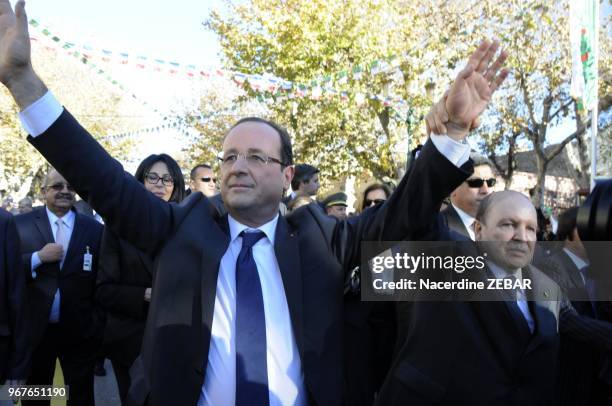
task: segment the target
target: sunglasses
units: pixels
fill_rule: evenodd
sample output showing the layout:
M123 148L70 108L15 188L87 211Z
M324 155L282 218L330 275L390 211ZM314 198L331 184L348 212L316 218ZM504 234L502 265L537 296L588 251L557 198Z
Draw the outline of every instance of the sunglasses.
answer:
M200 178L201 181L206 183L211 182L211 181L216 183L217 182L217 178L207 177L204 177Z
M485 179L479 178L473 178L471 179L465 180L469 187L474 188L479 188L483 186L486 181L487 186L489 187L493 187L496 183L496 179L494 178Z
M381 203L385 201L385 199L377 199L371 200L366 198L364 202L366 207L370 207L372 204L376 204L376 205Z
M74 188L68 184L66 183L59 182L51 185L48 185L47 188L50 188L54 190L55 191L59 192L62 191L65 186L67 190L71 192L74 192Z

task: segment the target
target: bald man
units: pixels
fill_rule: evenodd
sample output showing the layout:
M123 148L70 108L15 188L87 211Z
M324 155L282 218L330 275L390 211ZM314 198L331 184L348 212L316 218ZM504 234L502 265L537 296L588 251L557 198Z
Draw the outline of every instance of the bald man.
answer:
M606 351L612 349L612 330L609 324L579 316L567 301L556 283L530 264L535 250L537 226L536 210L528 198L518 192L506 191L490 194L482 199L475 214L474 233L476 243L464 242L459 254L481 255L486 252L485 267L476 277L482 280L511 279L517 288L506 291L491 291L485 296L469 296L471 301L459 300L449 292L448 301L397 302L398 326L398 341L391 369L377 399L376 405L535 405L553 404L558 355L559 332ZM434 194L441 197L458 187L473 175L473 162L450 162L437 154L417 159L429 159L440 172L439 177L449 181L435 183L432 178L424 178L423 188L437 189ZM413 236L413 240L446 239L450 237L449 230L436 220L443 196L423 213L430 213L430 227ZM462 133L455 128L451 130L457 141L462 142ZM436 131L436 123L428 121L428 126ZM433 114L446 114L434 107ZM439 117L435 121L445 121Z

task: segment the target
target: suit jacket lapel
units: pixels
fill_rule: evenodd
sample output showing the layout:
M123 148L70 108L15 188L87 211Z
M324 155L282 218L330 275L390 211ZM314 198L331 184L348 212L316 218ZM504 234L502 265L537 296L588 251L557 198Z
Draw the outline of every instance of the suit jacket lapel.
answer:
M279 265L288 305L292 323L293 330L300 355L303 356L303 352L302 295L302 285L298 238L297 232L290 229L284 217L280 216L278 220L275 237L275 254Z
M43 238L46 243L53 243L54 241L53 235L45 207L41 207L43 208L37 210L35 221L36 226Z
M71 235L67 252L65 257L64 266L69 259L69 258L76 258L78 264L80 259L86 252L77 252L77 247L79 247L81 242L85 237L86 231L86 226L83 221L82 215L74 211L75 217L74 226ZM79 266L73 269L79 270ZM90 247L90 252L91 254L92 247ZM67 270L72 268L66 268Z
M575 288L583 289L585 288L585 284L580 274L580 271L565 251L561 251L561 258L564 267L573 283Z
M466 227L458 213L451 204L449 207L449 215L448 219L449 228L453 229L453 228L465 236L471 239L470 235Z
M530 278L532 282L532 290L527 292L528 299L530 303L529 308L535 322L535 331L527 349L528 353L534 350L543 342L546 337L558 334L558 322L557 301L552 296L555 287L550 284L547 279L542 278L538 272L529 267L524 269L524 277ZM541 298L549 298L552 300L541 300Z
M194 365L197 373L203 376L206 374L207 360L210 347L215 302L218 276L221 260L228 248L230 241L229 225L228 223L227 214L219 218L217 212L211 212L206 215L212 215L215 225L208 230L206 236L201 237L201 294L197 299L196 306L199 302L200 310L201 328L198 336L205 344L202 349L201 356L194 360Z

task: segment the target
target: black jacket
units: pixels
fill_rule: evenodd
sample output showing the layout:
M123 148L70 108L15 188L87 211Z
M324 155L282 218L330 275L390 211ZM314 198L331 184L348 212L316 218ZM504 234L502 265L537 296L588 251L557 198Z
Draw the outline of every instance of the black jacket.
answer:
M142 360L153 405L194 404L199 397L206 371L219 263L229 244L227 216L219 213L202 194L193 194L179 204L167 204L149 193L113 159L102 148L66 111L46 132L30 141L106 221L113 231L146 253L155 257L155 287L143 343ZM344 275L360 263L360 242L366 240L396 240L411 236L414 230L430 227L413 220L429 217L420 210L431 208L432 204L413 197L420 194L421 176L409 176L404 179L387 202L361 216L341 222L327 216L315 205L304 206L285 218L279 217L276 231L275 250L285 289L293 330L302 362L305 384L311 405L340 405L342 401L342 322ZM441 178L443 169L429 166L420 173Z
M31 265L31 257L34 252L38 251L48 243L54 243L54 238L44 205L28 213L16 216L16 222L21 241L21 250L24 272L26 276L30 321L30 342L35 348L43 337L56 290L59 288L61 294L60 307L60 322L65 340L76 343L84 339L99 339L101 335L100 317L94 299L99 249L103 226L96 221L75 211L76 218L62 269L59 268L59 262L41 264L36 270L37 278L32 278ZM88 246L93 258L92 271L83 271L83 257Z
M27 342L26 296L25 287L25 279L22 268L20 252L20 243L13 216L0 208L0 384L6 379L26 379L30 354Z
M119 238L109 229L105 229L102 240L96 291L96 299L100 306L105 310L107 317L104 333L103 350L105 355L114 361L130 367L140 352L149 305L144 299L145 290L152 287L153 275L153 262L151 258L126 241Z

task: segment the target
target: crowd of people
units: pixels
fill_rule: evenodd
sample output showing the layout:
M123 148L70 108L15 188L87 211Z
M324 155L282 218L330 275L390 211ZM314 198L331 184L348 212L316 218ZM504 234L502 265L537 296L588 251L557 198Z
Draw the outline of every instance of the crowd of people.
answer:
M122 405L596 405L612 404L612 312L607 302L596 300L609 286L593 266L577 229L577 208L568 209L558 217L558 250L538 250L538 214L529 197L515 191L493 191L497 180L491 164L472 152L465 140L508 73L504 66L507 55L496 42L482 41L444 96L434 104L425 119L429 138L393 191L385 181L366 186L355 215L347 215L347 195L339 190L317 201L319 169L306 163L295 164L289 133L277 123L258 117L242 118L226 131L218 168L201 163L191 170L187 186L177 162L166 154L148 156L132 176L87 133L45 86L31 66L24 2L0 1L0 79L15 100L29 141L51 165L41 188L43 205L13 215L0 209L0 382L12 387L52 385L57 359L70 390L68 405L93 405L95 360L107 357L113 365ZM535 287L493 293L489 301L454 300L377 302L360 300L369 266L363 242L459 241L475 252L488 248L486 266L480 277L498 280L531 281ZM21 400L25 406L42 400Z

